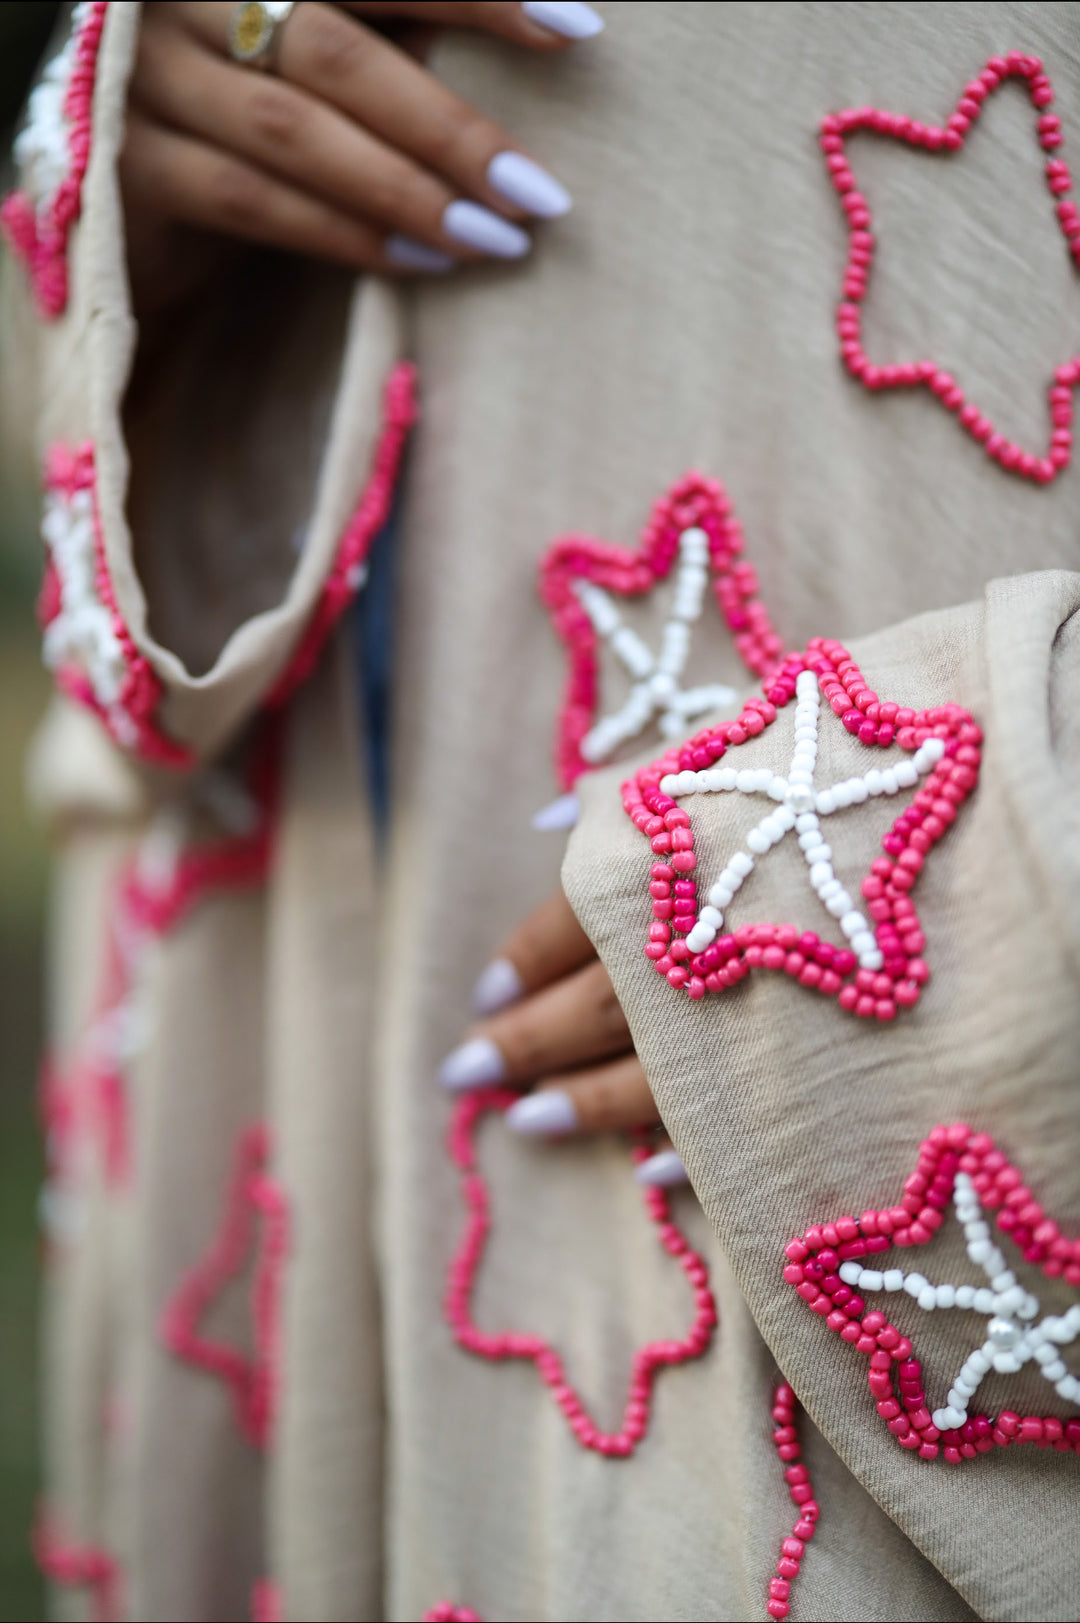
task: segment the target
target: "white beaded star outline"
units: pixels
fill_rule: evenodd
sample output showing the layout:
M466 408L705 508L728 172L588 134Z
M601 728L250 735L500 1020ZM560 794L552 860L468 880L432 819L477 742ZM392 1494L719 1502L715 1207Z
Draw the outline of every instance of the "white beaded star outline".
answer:
M623 708L597 721L581 743L581 756L592 765L609 759L618 746L641 733L655 716L663 738L673 740L682 736L691 722L713 710L733 703L737 696L734 689L717 683L685 689L680 685L692 644L692 627L700 617L708 578L709 543L707 533L697 526L683 530L679 540L679 562L670 617L663 628L660 653L656 657L641 637L624 623L608 591L584 579L574 580L572 588L596 631L635 681Z
M818 792L814 786L820 704L819 682L814 672L804 671L798 675L793 757L786 777L767 769L711 768L670 774L661 779L660 791L675 798L702 791L763 794L779 804L747 832L744 849L737 850L728 859L686 939L691 953L701 953L715 940L724 924L724 911L755 866L755 857L762 857L794 828L809 869L809 881L821 902L838 922L862 968L877 971L884 961L870 924L836 874L832 864L832 850L823 838L819 818L880 795L894 795L901 789L912 787L940 761L945 747L941 739L929 738L915 752L893 765L842 781Z
M992 1370L1004 1374L1015 1373L1032 1360L1062 1399L1080 1404L1080 1379L1069 1372L1058 1350L1080 1338L1080 1303L1073 1306L1062 1316L1046 1315L1039 1319L1040 1300L1021 1286L991 1237L975 1187L968 1173L956 1172L953 1197L957 1217L962 1226L969 1260L985 1273L989 1286L933 1284L918 1272L867 1269L855 1261L841 1263L839 1278L861 1293L906 1291L924 1311L957 1308L988 1316L987 1338L967 1357L948 1394L946 1405L932 1413L933 1424L940 1430L955 1430L967 1421L970 1404L984 1377Z

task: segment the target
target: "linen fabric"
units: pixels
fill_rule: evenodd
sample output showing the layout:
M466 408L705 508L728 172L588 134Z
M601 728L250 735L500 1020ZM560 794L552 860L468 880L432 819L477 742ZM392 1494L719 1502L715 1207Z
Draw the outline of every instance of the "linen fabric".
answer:
M166 688L160 720L201 762L185 781L132 767L59 701L34 756L34 784L63 834L54 923L53 1038L62 1064L92 1007L115 867L150 818L181 797L206 828L205 768L233 771L305 626L372 463L385 375L402 353L418 363L422 407L400 490L392 823L378 861L361 770L351 651L342 633L290 707L275 863L264 888L207 899L155 949L145 992L154 1025L127 1074L135 1155L127 1189L108 1187L89 1148L70 1192L80 1220L50 1266L49 1493L68 1538L115 1554L131 1618L246 1618L256 1580L274 1580L287 1618L415 1618L445 1599L491 1618L740 1618L764 1615L767 1584L794 1513L771 1441L770 1394L780 1368L807 1407L803 1448L823 1514L794 1590L793 1615L810 1618L1067 1618L1075 1613L1076 1457L1024 1447L951 1468L900 1451L873 1412L863 1366L782 1283L781 1248L805 1224L894 1198L927 1130L960 1115L993 1134L1065 1229L1076 1228L1077 600L1076 470L1042 489L998 469L924 390L870 395L841 368L832 325L847 235L815 138L825 111L869 102L940 122L990 55L1016 46L1044 57L1068 141L1080 124L1077 5L602 4L607 33L557 60L526 60L492 39L446 35L432 65L573 188L575 212L538 236L528 265L484 267L406 289L246 260L152 367L136 358L115 167L140 7L116 3L105 24L70 308L41 344L42 441L93 439L107 554L125 621ZM644 960L646 849L618 806L618 770L593 777L565 865L567 889L610 970L659 1104L695 1185L675 1206L712 1272L721 1325L706 1357L660 1376L648 1438L627 1462L582 1451L530 1366L467 1357L440 1318L445 1271L464 1217L433 1074L469 1019L469 988L505 931L557 884L565 842L528 826L557 788L550 765L564 659L534 588L543 547L571 528L631 544L654 498L691 464L725 480L784 639L846 638L878 691L910 704L956 700L988 733L983 781L918 883L934 977L918 1008L881 1031L786 983L760 977L697 1008L663 985ZM1014 85L994 96L961 154L933 156L861 136L851 152L881 240L865 322L874 357L938 357L1006 434L1042 451L1051 370L1080 348L1076 274L1053 216L1028 103ZM522 1145L493 1121L479 1135L495 1220L477 1290L477 1322L544 1333L602 1425L617 1421L635 1347L689 1323L687 1288L643 1214L623 1141ZM281 1412L265 1456L239 1436L225 1383L169 1355L158 1338L161 1311L218 1229L237 1133L264 1118L292 1227L280 1325ZM792 853L777 851L746 916L803 919L811 897ZM728 634L707 609L690 674L744 683ZM964 1336L943 1314L917 1329L934 1372L959 1368ZM214 1332L245 1346L251 1315L242 1278L211 1309ZM702 809L705 852L746 827L732 803ZM845 818L853 874L882 833L869 813ZM662 590L631 612L654 647L667 610ZM787 750L783 720L753 747L768 765ZM822 721L822 773L848 761ZM605 709L622 694L605 668Z

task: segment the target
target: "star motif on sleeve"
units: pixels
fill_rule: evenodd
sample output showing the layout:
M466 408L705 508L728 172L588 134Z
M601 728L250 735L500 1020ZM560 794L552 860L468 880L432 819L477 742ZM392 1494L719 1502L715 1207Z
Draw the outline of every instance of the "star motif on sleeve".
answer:
M862 311L877 245L869 201L860 190L847 154L846 140L863 130L933 153L959 153L990 97L1011 78L1025 84L1035 109L1038 141L1048 156L1044 171L1059 225L1070 255L1080 264L1080 211L1069 195L1073 182L1067 162L1059 155L1063 139L1060 117L1051 111L1054 91L1040 58L1012 50L1005 56L992 56L980 74L965 85L956 108L943 127L928 126L904 115L865 106L828 114L820 126L820 142L832 184L839 196L849 227L849 247L836 323L841 357L849 372L869 390L926 387L1003 469L1039 483L1048 484L1071 463L1073 392L1080 379L1080 356L1073 356L1057 367L1047 393L1051 428L1049 448L1041 457L1008 440L965 394L955 376L932 359L880 365L870 359L863 346L861 330Z
M923 957L925 938L910 894L929 854L977 783L983 735L969 714L955 703L917 710L879 699L841 643L814 638L804 654L789 654L767 679L763 696L749 699L737 720L722 722L669 751L622 785L624 809L651 845L655 860L648 871L653 917L644 951L673 987L696 999L732 987L753 969L779 970L859 1016L888 1020L917 1001L930 972ZM840 947L792 924L746 923L723 935L727 910L759 861L793 831L806 859L809 884L848 942ZM689 814L678 802L689 795L731 792L768 797L775 805L746 833L745 846L732 852L699 908L697 896L695 838ZM912 787L916 793L883 835L882 852L861 882L862 908L836 875L821 819ZM897 746L901 757L818 790L814 781L822 697L844 727L869 749ZM779 710L797 696L793 753L786 777L767 768L735 768L728 756L775 723Z
M995 1417L971 1412L979 1387L988 1373L1012 1374L1033 1361L1059 1398L1080 1408L1080 1379L1068 1369L1061 1352L1080 1338L1080 1301L1060 1315L1042 1313L1038 1297L1017 1278L991 1233L986 1214L994 1211L998 1228L1017 1245L1025 1262L1041 1267L1044 1274L1080 1287L1080 1240L1065 1237L990 1138L961 1124L935 1128L921 1146L919 1159L897 1206L813 1226L787 1246L784 1278L829 1327L870 1359L869 1385L880 1416L902 1447L954 1463L1014 1442L1034 1442L1080 1453L1080 1420L1003 1411ZM987 1320L943 1400L932 1411L912 1342L865 1300L880 1293L910 1298L922 1312L960 1311ZM893 1247L927 1246L943 1225L950 1202L963 1231L968 1259L981 1276L980 1283L934 1283L918 1270L882 1266L883 1255Z
M946 747L940 738L927 738L911 759L840 782L815 793L813 779L817 748L820 693L817 677L811 670L798 675L794 754L787 778L766 769L715 768L669 774L660 780L660 790L674 798L696 792L737 791L749 795L763 793L777 804L746 835L746 849L730 856L685 941L691 952L699 954L714 942L724 922L723 912L759 860L795 829L809 870L809 882L830 914L837 919L864 969L881 970L885 961L868 922L833 871L831 850L821 832L820 818L875 796L897 793L900 788L912 787L941 760Z

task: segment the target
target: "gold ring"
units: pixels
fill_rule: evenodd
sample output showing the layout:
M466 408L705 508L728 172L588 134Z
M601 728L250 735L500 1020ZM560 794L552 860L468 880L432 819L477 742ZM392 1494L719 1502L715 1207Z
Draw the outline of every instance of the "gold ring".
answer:
M296 0L238 0L231 13L228 34L228 51L233 59L246 65L266 71L272 69L276 55L281 28L293 10Z

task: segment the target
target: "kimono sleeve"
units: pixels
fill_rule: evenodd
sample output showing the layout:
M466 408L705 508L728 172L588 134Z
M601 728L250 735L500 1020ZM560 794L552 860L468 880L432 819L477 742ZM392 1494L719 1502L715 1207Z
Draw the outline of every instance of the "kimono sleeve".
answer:
M1071 1535L1080 1507L1080 1112L1080 817L1080 575L1046 572L991 582L982 601L896 625L843 648L827 639L811 645L785 701L758 709L766 724L699 773L668 759L660 775L642 769L620 789L608 772L588 781L563 871L567 893L610 973L664 1121L779 1368L846 1465L982 1617L1053 1617L1070 1587ZM697 883L692 906L671 923L676 878ZM799 754L809 773L810 792L793 802Z
M141 7L97 2L75 7L70 38L33 93L27 130L20 138L21 186L3 205L4 232L32 287L42 334L35 347L44 499L43 654L63 695L94 712L115 746L141 764L181 771L222 752L256 711L279 706L313 669L325 640L364 580L368 550L390 511L401 454L414 413L412 367L402 360L397 297L387 284L263 254L234 255L191 304L157 332L149 352L132 313L118 172Z

